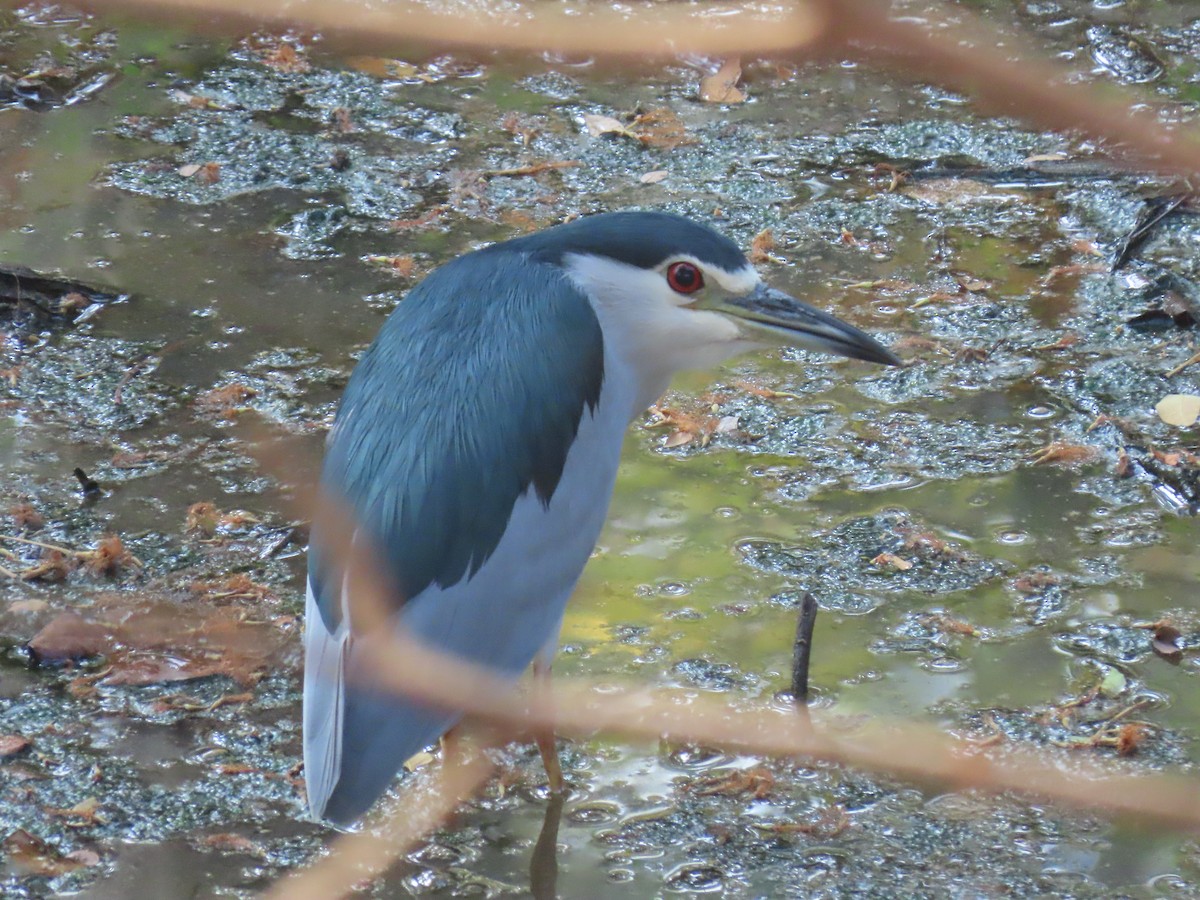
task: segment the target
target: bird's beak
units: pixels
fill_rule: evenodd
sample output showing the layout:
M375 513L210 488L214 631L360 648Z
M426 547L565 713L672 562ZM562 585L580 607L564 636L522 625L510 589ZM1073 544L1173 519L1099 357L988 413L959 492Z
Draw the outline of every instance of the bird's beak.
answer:
M789 344L805 349L888 365L903 365L902 360L862 331L785 293L760 282L750 293L724 297L716 309L786 340Z

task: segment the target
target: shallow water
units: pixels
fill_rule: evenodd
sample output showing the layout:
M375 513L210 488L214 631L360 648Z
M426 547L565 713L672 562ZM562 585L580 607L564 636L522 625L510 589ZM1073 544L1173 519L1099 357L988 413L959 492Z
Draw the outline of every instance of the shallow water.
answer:
M705 60L621 72L586 63L413 57L404 64L304 50L305 72L266 65L276 40L224 43L169 30L26 11L0 14L0 67L27 73L38 54L114 77L87 100L53 109L0 108L0 261L79 278L131 296L75 328L10 329L0 351L15 374L0 412L3 507L31 502L46 524L14 533L79 549L118 533L145 568L0 585L0 733L24 735L30 748L0 762L0 832L29 831L64 851L95 849L101 861L61 876L28 874L10 852L2 878L6 896L82 892L95 897L245 896L311 857L330 834L306 822L290 771L298 760L302 534L288 542L289 492L250 451L250 441L283 437L286 478L302 485L315 471L322 435L354 359L413 280L370 258L411 257L416 277L460 251L577 213L634 206L670 209L714 221L746 246L765 227L778 242L768 278L879 335L915 364L889 372L780 350L679 379L664 407L736 422L735 429L673 448L675 428L640 422L631 432L608 526L570 607L559 672L785 703L797 602L809 590L820 603L811 677L817 703L839 714L909 717L1035 743L1063 760L1113 749L1063 750L1133 703L1148 732L1131 766L1193 768L1197 659L1171 664L1153 653L1142 623L1172 619L1186 650L1196 645L1196 523L1159 505L1149 478L1114 475L1121 447L1194 448L1194 435L1160 423L1152 406L1166 392L1195 392L1195 370L1162 376L1196 351L1190 329L1138 332L1123 323L1157 302L1146 286L1170 274L1189 292L1196 275L1194 217L1168 221L1124 271L1108 275L1105 256L1129 229L1155 179L1107 174L1022 182L930 175L893 190L877 163L1012 170L1034 155L1100 158L1094 144L973 116L962 98L853 65L746 64L747 105L720 108L693 99ZM562 747L572 789L557 837L558 892L564 897L719 892L730 896L1191 894L1200 891L1195 843L1011 799L929 792L833 767L774 762L669 744L649 748L599 738ZM101 660L75 669L29 669L23 645L60 611L136 608L148 598L167 604L229 603L277 631L281 645L249 700L205 707L248 688L224 677L134 687L106 683ZM1193 119L1200 23L1184 4L1049 2L980 5L1006 41L1027 30L1092 81L1140 82L1179 120ZM536 753L512 747L505 776L371 891L377 896L527 893L532 852L547 810ZM584 132L582 115L619 113L668 106L698 143L658 148ZM188 586L245 573L266 596L201 602ZM195 501L253 515L222 522L211 537L184 528ZM541 176L478 178L470 173L550 160L582 162ZM1053 711L1116 673L1122 686L1064 719ZM1035 453L1057 440L1089 450L1079 462L1035 464ZM107 488L99 502L80 504L76 465ZM740 768L769 788L704 790ZM94 822L51 814L92 796L101 804ZM770 832L763 826L814 822L844 814L844 828ZM210 391L246 387L233 404L210 403ZM214 182L180 170L219 163ZM909 570L873 561L884 551L906 559ZM1129 425L1087 429L1101 414Z

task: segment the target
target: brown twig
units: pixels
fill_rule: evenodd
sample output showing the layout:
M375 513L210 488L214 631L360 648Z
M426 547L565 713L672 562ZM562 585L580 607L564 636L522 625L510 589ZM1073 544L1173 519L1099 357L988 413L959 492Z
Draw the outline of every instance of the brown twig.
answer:
M283 28L299 26L323 33L323 45L342 46L361 54L371 48L394 53L396 43L475 48L488 52L554 49L562 53L592 56L602 52L626 58L675 57L683 51L711 55L755 55L788 53L817 39L825 27L822 4L801 0L764 12L728 2L707 3L700 14L695 7L670 4L642 3L633 7L598 4L566 7L551 0L529 2L518 12L480 8L471 16L437 10L414 0L397 0L384 4L367 4L352 0L107 0L85 0L80 5L100 12L120 9L143 18L169 18L176 23L182 13L205 14L189 21L225 32L268 27Z
M266 895L266 900L329 900L347 895L360 881L378 876L413 847L423 836L434 829L455 809L462 799L474 793L490 775L494 767L485 754L479 753L458 763L445 766L433 775L433 780L419 797L411 797L391 810L382 827L342 836L334 841L327 855L308 868L294 873L278 881Z
M1168 371L1164 377L1174 377L1193 365L1200 363L1200 353L1197 353L1177 366Z
M577 167L582 164L577 160L566 160L564 161L546 161L513 168L481 171L477 174L481 178L532 176L548 171Z

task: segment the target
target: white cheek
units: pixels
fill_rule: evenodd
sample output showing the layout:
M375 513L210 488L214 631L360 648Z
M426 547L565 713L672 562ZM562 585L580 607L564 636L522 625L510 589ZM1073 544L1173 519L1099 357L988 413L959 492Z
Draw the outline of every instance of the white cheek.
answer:
M604 332L606 345L646 383L659 383L681 370L709 367L754 346L745 340L736 323L722 314L687 307L696 297L678 294L670 288L663 273L644 270L601 258L578 256L569 259L568 268L572 276L590 297Z

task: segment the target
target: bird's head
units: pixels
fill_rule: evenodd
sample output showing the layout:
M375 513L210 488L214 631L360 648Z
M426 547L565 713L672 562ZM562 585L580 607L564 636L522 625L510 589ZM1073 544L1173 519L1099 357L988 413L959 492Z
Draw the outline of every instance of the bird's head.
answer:
M560 263L591 300L601 320L607 342L618 341L618 351L640 370L666 375L684 369L707 367L744 351L780 344L888 365L899 365L901 360L870 336L833 316L765 284L737 245L708 226L671 214L647 212L620 212L580 219L537 235L539 253Z

